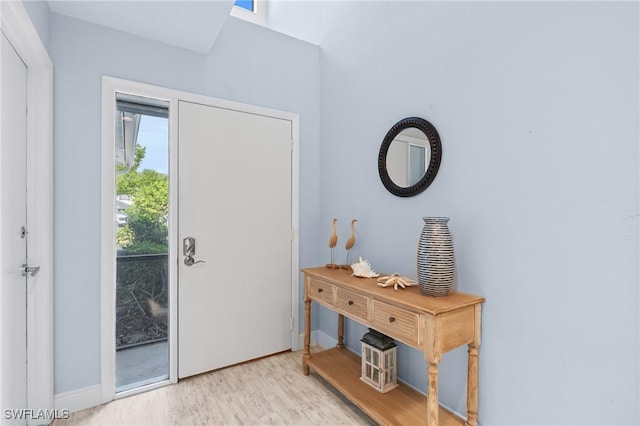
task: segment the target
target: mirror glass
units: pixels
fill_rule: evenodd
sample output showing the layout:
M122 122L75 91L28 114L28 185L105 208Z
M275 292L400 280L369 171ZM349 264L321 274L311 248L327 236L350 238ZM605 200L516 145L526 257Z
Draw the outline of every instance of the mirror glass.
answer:
M405 188L410 187L418 183L422 178L426 171L430 156L430 146L426 136L421 130L412 127L403 130L393 139L389 147L386 159L386 165L389 176L395 185Z

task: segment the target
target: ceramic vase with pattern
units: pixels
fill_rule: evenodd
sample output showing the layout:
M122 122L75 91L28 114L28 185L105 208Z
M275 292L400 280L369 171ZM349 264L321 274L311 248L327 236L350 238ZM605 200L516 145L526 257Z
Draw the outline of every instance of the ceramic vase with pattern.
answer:
M454 255L452 239L447 223L450 219L446 217L424 217L424 225L419 240L417 256L417 266L418 282L422 294L436 297L449 295L453 285L454 265Z

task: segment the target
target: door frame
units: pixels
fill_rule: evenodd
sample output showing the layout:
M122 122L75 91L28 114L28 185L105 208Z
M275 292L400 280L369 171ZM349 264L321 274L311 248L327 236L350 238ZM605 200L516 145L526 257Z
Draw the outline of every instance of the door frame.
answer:
M291 121L292 125L291 192L292 263L291 274L291 294L292 312L291 349L299 350L299 282L299 139L299 114L241 103L107 76L102 77L102 160L101 253L115 253L115 223L113 216L115 210L114 189L115 181L113 148L115 113L115 93L119 92L169 101L169 194L169 223L178 224L178 207L176 202L178 191L178 174L173 172L178 169L178 101L184 101L278 118ZM111 257L101 256L101 399L103 403L116 399L114 378L115 368L115 321L114 314L115 292L115 263ZM169 234L169 380L117 394L117 398L128 396L172 383L177 383L178 327L178 264L180 260L178 226L171 225Z
M49 409L53 408L53 273L53 232L52 207L53 185L52 162L52 86L53 64L22 2L0 2L0 28L28 68L27 79L27 213L29 253L29 264L41 266L40 273L27 282L34 290L27 293L27 377L28 391L26 408ZM42 419L29 419L28 424L42 423Z

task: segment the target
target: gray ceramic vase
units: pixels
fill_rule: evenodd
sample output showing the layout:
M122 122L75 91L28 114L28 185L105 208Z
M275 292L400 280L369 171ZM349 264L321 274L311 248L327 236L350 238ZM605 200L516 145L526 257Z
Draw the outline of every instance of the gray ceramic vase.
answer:
M419 286L422 294L429 296L439 297L449 295L453 286L454 264L454 255L452 239L447 223L450 219L446 217L424 217L424 225L419 240L417 256L417 273Z

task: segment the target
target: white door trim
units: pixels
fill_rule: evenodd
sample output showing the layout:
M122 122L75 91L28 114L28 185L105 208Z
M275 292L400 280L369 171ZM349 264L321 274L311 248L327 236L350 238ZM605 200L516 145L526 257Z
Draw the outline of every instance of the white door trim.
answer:
M101 249L102 253L115 253L114 192L114 161L113 156L115 93L120 92L169 101L169 131L170 169L169 186L170 194L178 194L178 175L172 171L177 170L178 162L178 100L224 108L290 120L292 124L292 233L292 268L291 272L292 292L291 297L293 326L291 332L291 340L292 350L299 350L298 334L299 320L298 308L299 304L299 240L299 148L299 114L225 100L111 77L103 75L102 84L102 166ZM114 303L115 261L107 256L101 256L101 399L103 403L113 400L115 396L114 374L115 332ZM172 301L177 301L177 262L179 261L177 225L170 228L169 243L169 296ZM177 383L177 303L171 302L169 313L169 340L170 362L169 382ZM171 224L177 224L177 204L169 202L169 220ZM145 387L139 391L150 389Z
M27 321L28 351L27 356L28 408L39 409L53 409L53 299L52 294L53 272L52 170L52 63L47 52L22 3L0 1L0 27L28 68L27 93L28 112L27 117L27 221L29 228L29 263L42 267L40 273L29 282L34 286L34 291L28 293L28 316ZM43 423L41 420L30 420L28 424Z

